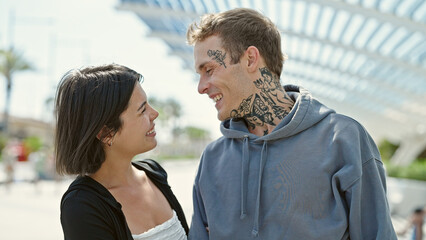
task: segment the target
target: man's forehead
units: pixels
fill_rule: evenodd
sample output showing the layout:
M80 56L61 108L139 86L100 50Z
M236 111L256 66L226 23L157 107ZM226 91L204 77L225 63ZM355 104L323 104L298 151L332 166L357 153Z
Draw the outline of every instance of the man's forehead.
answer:
M217 36L213 35L213 36L208 37L202 41L197 42L194 46L194 50L196 50L198 49L202 51L206 51L206 49L213 49L211 48L218 49L222 49L221 44L221 39Z
M199 49L195 50L194 48L194 60L195 70L197 71L203 68L205 65L206 64L211 61L211 59L208 55L207 53L208 49Z
M208 63L212 61L211 57L208 55L208 51L211 50L220 50L225 51L220 47L221 42L219 37L215 36L210 36L204 40L196 43L194 47L194 51L195 69L197 71L201 69L203 67Z

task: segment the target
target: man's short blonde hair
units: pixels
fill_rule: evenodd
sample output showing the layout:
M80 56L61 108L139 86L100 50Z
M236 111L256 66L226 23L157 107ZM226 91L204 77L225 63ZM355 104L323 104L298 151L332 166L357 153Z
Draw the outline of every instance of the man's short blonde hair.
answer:
M283 65L286 58L281 49L281 38L280 33L275 24L268 18L255 10L244 8L238 8L231 10L214 14L207 14L202 16L199 23L194 22L189 27L187 33L187 40L188 44L193 45L204 40L213 35L217 35L222 41L222 46L231 57L231 64L239 63L241 57L249 46L254 46L259 49L260 55L264 58L267 68L279 77L281 74Z

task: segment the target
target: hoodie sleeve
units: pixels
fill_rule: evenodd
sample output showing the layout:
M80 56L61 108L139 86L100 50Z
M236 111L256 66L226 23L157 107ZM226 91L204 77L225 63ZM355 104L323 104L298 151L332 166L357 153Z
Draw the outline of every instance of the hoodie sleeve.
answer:
M397 239L392 224L385 190L386 190L384 169L382 163L376 159L372 159L363 164L362 170L363 172L361 178L356 181L346 192L345 194L349 208L349 225L350 239Z
M191 225L188 237L189 240L202 240L209 239L209 236L206 227L208 227L207 219L206 217L205 210L202 197L200 193L199 184L199 179L202 168L202 162L203 156L200 162L200 164L193 188L193 214L192 218Z
M99 207L96 207L96 199L91 199L90 196L82 196L80 191L76 191L71 193L63 202L61 208L61 215L60 217L65 240L114 240L115 238L112 229L99 212Z
M348 173L346 179L353 179L353 176L357 176L351 183L344 187L343 191L348 209L348 215L350 239L382 239L397 240L396 235L391 221L389 207L386 195L386 176L383 164L380 159L380 154L373 140L362 126L355 124L345 129L343 135L347 136L343 144L342 149L345 154L344 157L351 169Z

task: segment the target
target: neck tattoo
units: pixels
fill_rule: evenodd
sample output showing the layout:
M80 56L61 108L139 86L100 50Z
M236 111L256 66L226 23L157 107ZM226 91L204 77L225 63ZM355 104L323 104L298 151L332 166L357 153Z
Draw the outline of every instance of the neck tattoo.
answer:
M276 127L275 119L282 120L291 110L294 103L285 92L282 87L278 78L274 75L265 67L259 69L261 77L253 82L260 91L260 93L256 93L243 100L237 109L233 109L230 114L230 118L243 118L247 123L249 130L253 130L257 127L271 126ZM266 136L269 132L268 128L262 132Z

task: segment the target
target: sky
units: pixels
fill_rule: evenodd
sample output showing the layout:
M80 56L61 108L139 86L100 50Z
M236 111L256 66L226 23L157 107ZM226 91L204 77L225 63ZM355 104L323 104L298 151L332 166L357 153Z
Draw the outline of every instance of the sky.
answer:
M213 138L220 136L219 127L219 122L213 102L205 95L197 94L197 75L192 70L184 70L182 61L177 57L169 54L169 48L162 40L148 37L149 29L134 13L115 9L120 3L116 0L0 0L0 48L4 49L12 46L34 65L35 70L15 74L13 81L10 113L15 116L32 118L45 121L52 121L53 117L51 106L46 105L46 99L54 96L57 85L64 73L73 68L78 68L89 65L96 65L114 63L125 65L144 75L145 81L142 85L148 96L154 96L159 99L175 98L182 105L183 111L183 117L179 120L182 126L195 126L209 130ZM0 111L4 112L5 92L5 80L0 75ZM161 136L161 132L157 131L157 136Z

